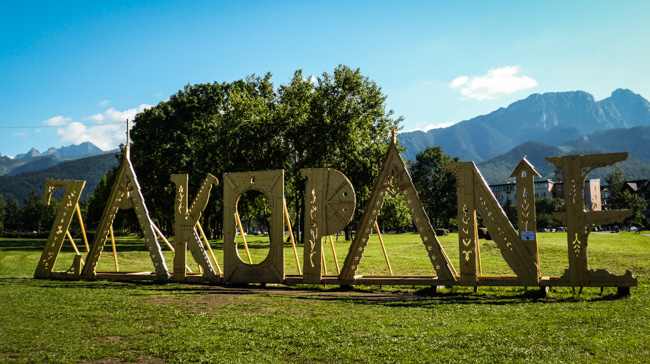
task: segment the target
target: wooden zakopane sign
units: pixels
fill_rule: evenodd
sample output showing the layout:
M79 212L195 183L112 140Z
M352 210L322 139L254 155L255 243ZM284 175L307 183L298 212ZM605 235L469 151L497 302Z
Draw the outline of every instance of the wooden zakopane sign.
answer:
M454 268L437 238L434 230L420 200L404 162L401 157L396 145L395 135L393 134L387 153L361 220L354 240L351 245L340 275L341 282L352 285L355 281L355 274L363 257L363 253L376 222L387 194L394 196L401 194L404 198L416 228L424 245L425 251L428 256L441 284L456 282L456 273ZM383 282L396 281L395 277Z
M493 239L506 262L515 273L523 285L537 285L539 280L539 267L523 243L501 207L473 162L457 162L448 164L444 167L455 175L457 183L460 263L460 278L462 283L468 285L476 284L478 277L477 273L478 255L478 242L476 212L480 213Z
M322 277L323 248L321 240L323 236L335 234L342 230L351 220L354 213L356 201L354 190L348 178L340 172L332 169L301 169L301 175L307 179L305 198L305 240L303 274L304 283L321 283Z
M637 281L628 270L624 276L615 276L605 270L601 269L595 271L588 269L588 236L595 226L623 221L627 217L631 215L631 210L585 211L584 205L584 184L587 174L597 168L608 166L627 158L628 153L612 153L608 154L581 155L557 157L546 157L547 161L553 163L556 167L564 172L566 212L553 213L554 218L567 225L567 233L569 268L562 277L557 280L556 285L580 287L589 286L627 286L636 285Z
M35 273L35 277L40 278L49 278L56 262L65 238L70 236L68 230L74 216L75 211L79 211L79 207L78 202L82 191L85 185L86 181L61 180L47 179L45 182L45 194L46 200L49 204L52 194L56 189L65 188L64 195L58 210L45 247ZM78 275L80 270L81 256L72 239L69 240L75 249L77 258L72 269L74 274ZM80 219L80 224L83 230L82 222Z
M382 165L340 272L335 275L327 274L322 239L345 228L352 219L356 204L354 188L346 176L337 170L324 168L302 169L301 174L306 180L303 236L304 240L302 272L296 247L290 236L299 275L285 275L284 226L291 226L284 198L284 170L223 173L224 243L223 273L201 228L200 217L207 205L211 189L219 184L218 179L208 173L192 204L188 205L188 174L175 174L170 177L176 188L174 211L174 249L150 219L129 155L128 143L99 226L84 262L68 230L75 210L83 227L78 207L78 200L85 181L46 180L46 194L48 198L56 188L65 188L65 193L34 277L75 279L84 278L134 280L146 279L164 281L219 283L353 284L452 286L522 286L617 287L628 290L638 282L629 271L624 275L616 276L602 269L590 270L587 263L588 237L594 226L620 221L629 215L630 211L584 211L584 181L589 171L626 159L627 153L549 157L548 161L565 173L566 211L553 216L567 225L568 268L562 277L544 276L540 270L535 215L534 178L540 176L524 157L510 177L516 179L518 232L512 225L473 162L455 162L444 166L456 177L458 222L458 271L443 248L427 215L396 144L394 132ZM402 197L406 203L419 239L431 265L431 275L411 276L394 275L376 222L387 195ZM134 208L151 260L154 272L104 272L95 270L118 209ZM240 197L251 189L262 192L270 202L270 251L262 262L254 265L250 258L237 208ZM502 256L515 275L509 276L486 276L482 274L478 234L478 214L482 219ZM371 234L378 234L390 275L358 275ZM71 268L63 272L52 272L66 235L77 252ZM166 242L174 254L172 274L168 270L156 233ZM243 259L236 240L238 226L248 259ZM199 274L189 270L187 249L198 265ZM336 261L334 246L330 236L333 254Z
M170 179L176 184L176 195L174 213L174 223L175 233L174 238L175 252L174 259L173 280L181 282L186 280L187 254L188 247L193 257L203 271L203 276L211 282L220 282L220 278L217 274L207 254L197 231L197 225L203 210L205 209L209 199L212 187L218 185L218 179L210 174L207 175L198 193L193 202L191 207L188 206L188 192L189 183L187 174L173 174Z
M119 209L134 209L150 256L155 270L155 280L166 280L170 278L168 269L154 230L154 225L151 220L132 165L130 159L130 149L127 141L123 160L118 170L117 175L95 235L82 272L83 278L93 278L96 274L96 267L112 226L115 217Z
M283 225L284 213L283 209L284 203L284 170L279 170L268 171L233 173L225 173L223 178L224 188L224 281L234 283L282 283L284 279L284 232ZM241 257L237 247L235 225L236 225L237 203L240 198L246 191L255 190L262 192L269 199L271 214L270 249L266 258L260 264L251 264L244 261Z

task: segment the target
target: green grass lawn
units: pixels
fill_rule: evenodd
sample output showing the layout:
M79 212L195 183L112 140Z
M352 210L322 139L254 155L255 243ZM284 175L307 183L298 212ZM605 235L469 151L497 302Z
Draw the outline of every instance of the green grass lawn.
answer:
M102 363L139 362L143 363L232 362L461 362L629 363L650 362L650 237L626 233L590 235L589 246L590 268L605 268L617 274L630 270L639 278L639 284L629 297L615 297L616 289L585 288L580 294L569 288L557 288L545 298L536 297L534 289L480 287L476 294L472 288L456 287L435 292L423 287L357 287L351 292L328 286L266 286L227 287L183 284L121 283L98 281L60 281L31 279L45 240L0 239L0 362L69 363L83 362ZM433 274L422 244L415 234L383 235L394 274ZM560 233L543 233L538 235L542 275L559 276L567 267L567 235ZM118 238L117 245L120 270L152 270L143 241L132 238ZM483 275L512 275L493 241L480 241ZM387 274L386 264L377 239L372 238L359 268L358 274ZM268 250L268 239L249 236L248 241L254 263L263 260ZM439 238L452 262L458 264L457 234ZM66 242L55 270L67 270L72 262L72 250ZM109 243L99 262L98 270L115 270ZM297 274L291 245L285 246L286 274ZM343 263L349 244L341 239L335 242L339 263ZM336 273L330 246L325 242L328 273ZM211 243L219 262L223 262L222 242ZM169 269L173 259L170 251L163 246ZM302 248L297 249L302 263Z

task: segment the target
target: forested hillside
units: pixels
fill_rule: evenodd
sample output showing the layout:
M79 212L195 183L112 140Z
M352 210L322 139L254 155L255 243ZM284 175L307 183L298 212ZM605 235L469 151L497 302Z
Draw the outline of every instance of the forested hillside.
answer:
M532 141L523 144L502 155L498 156L477 164L482 174L489 184L495 184L506 183L513 170L525 155L528 160L542 176L543 179L553 179L554 166L545 161L545 157L566 155L573 154L593 154L620 151L625 150L609 150L584 148L584 149L565 146L558 147L549 145L536 141ZM650 178L650 164L638 158L630 156L626 161L617 163L623 171L626 178L631 180ZM606 167L604 168L599 168L590 173L588 178L599 178L604 181L604 177L613 172L613 167Z
M82 198L92 193L99 182L109 169L118 165L118 160L114 154L104 154L96 156L90 157L61 163L55 166L35 171L8 176L0 176L0 194L6 198L10 194L21 204L27 199L31 191L37 191L37 193L42 194L45 179L50 178L55 179L86 180L86 185L82 194Z

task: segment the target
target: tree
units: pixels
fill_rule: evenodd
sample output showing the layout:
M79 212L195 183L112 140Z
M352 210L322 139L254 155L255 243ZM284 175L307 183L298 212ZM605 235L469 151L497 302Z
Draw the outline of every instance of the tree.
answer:
M47 231L53 227L56 216L57 211L60 206L61 200L57 199L51 198L48 206L45 201L43 201L44 205L44 212L41 221L42 230ZM81 229L78 228L78 224L71 224L70 228L71 232Z
M270 233L271 229L270 223L271 213L268 198L260 191L253 190L245 193L241 196L238 202L238 212L242 221L248 222L249 227L255 226Z
M429 147L417 154L415 162L411 164L410 171L413 182L417 190L426 212L434 226L449 226L450 219L456 216L457 211L456 190L455 177L449 172L444 171L442 168L447 163L460 161L458 157L453 158L443 152L441 147Z
M87 204L88 205L85 220L86 229L96 229L101 219L105 207L109 200L109 196L118 171L118 167L114 167L108 171L104 177L100 180L93 193L88 199Z
M4 229L5 211L5 209L6 206L4 198L1 194L0 196L0 231L1 233Z
M385 97L378 86L359 71L340 65L332 74L324 73L315 84L304 78L298 70L289 84L280 86L277 91L271 82L271 74L260 77L254 75L229 83L221 83L189 85L166 101L137 115L134 120L132 158L151 215L170 231L173 219L173 205L175 189L169 178L172 173L190 173L190 196L194 196L207 172L221 179L224 172L284 169L287 202L297 231L303 211L303 191L304 181L300 175L300 168L335 168L345 174L354 185L358 203L356 218L360 216L381 164L390 130L397 127L401 119L391 119L392 112L385 109ZM214 230L221 230L222 212L222 188L212 189L212 197L202 217Z
M311 98L309 116L305 123L292 125L294 131L291 145L297 145L295 152L299 157L298 165L310 168L336 168L348 177L355 189L357 201L353 226L363 213L388 146L388 138L391 130L397 127L402 118L392 119L392 110L386 112L385 103L386 98L376 84L367 77L362 75L359 69L354 70L346 66L339 65L332 74L324 73L319 77ZM346 241L350 238L350 224L346 229ZM302 184L302 180L297 180L293 183Z
M565 211L565 200L561 198L547 197L543 197L535 201L535 205L537 221L537 229L551 228L559 224L553 219L552 214L554 212L558 212Z
M83 209L83 205L87 205L84 223L88 229L97 229L102 217L105 207L109 201L109 197L117 176L118 167L114 167L103 177L96 187L92 195L79 206ZM137 217L132 210L119 210L116 215L113 221L113 230L125 230L132 233L141 233ZM122 158L118 154L117 158Z
M37 195L35 191L31 191L28 198L24 202L23 208L21 212L21 220L23 224L24 229L28 231L33 231L40 232L41 228L41 224L46 211L46 207L42 196Z
M254 75L231 83L221 83L189 85L166 101L137 115L132 132L133 146L131 156L139 180L147 182L140 185L151 215L165 232L170 233L172 228L175 187L170 180L170 175L176 173L189 173L189 197L195 195L207 173L211 173L221 179L223 173L268 169L284 168L287 151L280 145L282 130L274 121L274 104L276 97L269 75L262 78ZM203 215L203 219L209 221L210 230L220 229L222 194L223 188L214 188L210 202Z
M605 179L606 184L609 186L610 195L607 199L607 208L611 210L620 209L628 209L632 210L632 215L623 221L623 225L645 225L646 221L645 217L641 212L646 208L647 204L646 201L638 198L624 188L627 181L626 180L623 172L619 166L615 165L614 171L608 175Z
M378 219L378 222L382 230L399 230L408 227L412 224L412 219L408 207L401 194L399 194L395 197L388 195L386 197Z
M7 196L7 201L5 209L5 218L4 223L6 229L14 231L20 229L22 224L20 220L20 209L17 202L11 194Z
M518 221L517 212L517 205L513 204L509 196L508 196L505 203L503 207L503 209L506 215L515 228L517 228Z

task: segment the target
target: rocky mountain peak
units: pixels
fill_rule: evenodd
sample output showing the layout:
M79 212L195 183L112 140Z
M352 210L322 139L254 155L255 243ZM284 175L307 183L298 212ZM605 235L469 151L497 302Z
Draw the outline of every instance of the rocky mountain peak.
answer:
M29 158L41 156L42 155L39 151L34 148L31 148L27 153L21 154L16 155L15 159Z
M28 152L23 154L19 154L15 157L16 159L37 157L47 155L52 155L62 157L75 157L90 156L100 154L105 152L90 142L84 142L77 145L63 146L59 148L52 147L48 148L42 155L39 151L33 148Z
M527 141L535 140L554 146L558 146L571 140L602 130L650 125L650 103L641 96L627 89L616 89L609 98L597 102L592 94L582 91L552 92L542 94L536 93L491 113L460 122L447 128L433 129L424 134L403 133L399 135L400 140L408 149L403 154L406 159L414 158L418 151L433 145L441 146L447 154L459 157L463 160L481 161L503 153Z
M621 127L626 128L638 126L648 125L648 120L650 120L650 102L640 95L635 93L628 89L622 89L620 88L612 92L611 96L600 101L599 104L606 116L613 121L616 125L615 127Z

